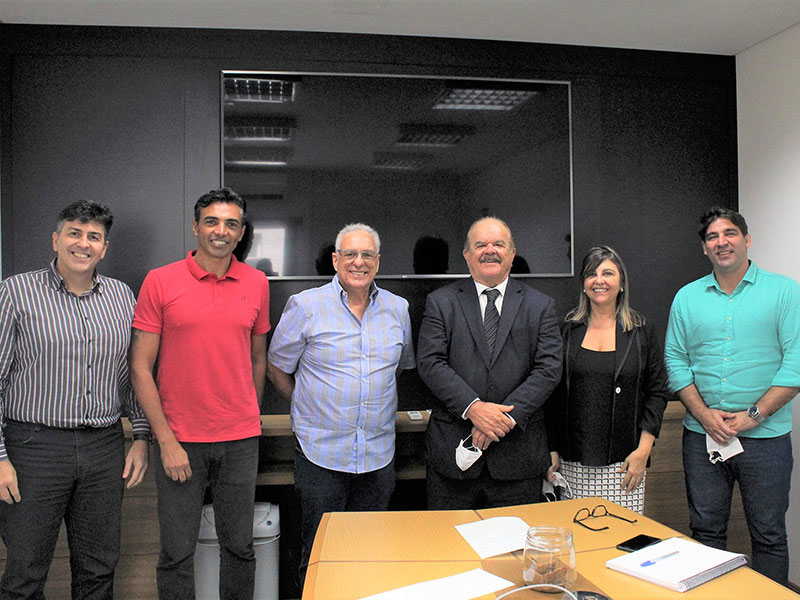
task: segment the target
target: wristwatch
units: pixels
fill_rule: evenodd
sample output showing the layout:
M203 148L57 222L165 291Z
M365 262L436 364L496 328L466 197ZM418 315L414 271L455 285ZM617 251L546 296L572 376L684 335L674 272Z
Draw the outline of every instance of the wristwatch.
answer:
M758 405L752 405L747 411L748 416L753 419L759 424L763 423L767 418L760 411Z

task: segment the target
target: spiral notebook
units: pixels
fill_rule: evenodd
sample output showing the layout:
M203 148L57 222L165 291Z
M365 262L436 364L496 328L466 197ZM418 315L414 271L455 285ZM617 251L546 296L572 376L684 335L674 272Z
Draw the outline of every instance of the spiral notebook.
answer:
M747 563L745 555L716 549L687 539L673 537L646 547L640 550L611 559L606 562L607 567L679 592L684 592L713 579Z

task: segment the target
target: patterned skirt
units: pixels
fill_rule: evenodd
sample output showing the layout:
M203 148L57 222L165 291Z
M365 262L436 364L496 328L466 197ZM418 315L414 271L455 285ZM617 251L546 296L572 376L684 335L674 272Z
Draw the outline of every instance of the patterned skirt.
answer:
M614 463L606 466L585 466L578 462L562 461L559 470L569 485L566 491L562 489L562 498L567 499L599 496L619 504L642 515L643 515L646 473L645 473L639 486L628 494L620 487L624 473L617 473L623 462Z

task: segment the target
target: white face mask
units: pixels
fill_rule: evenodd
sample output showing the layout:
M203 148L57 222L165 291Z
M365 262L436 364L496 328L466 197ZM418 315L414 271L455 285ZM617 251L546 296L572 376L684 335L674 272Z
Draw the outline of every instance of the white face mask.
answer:
M559 471L554 471L555 480L550 482L543 478L542 489L542 493L548 502L553 502L562 499L570 499L574 497L568 482ZM556 494L555 487L560 487L564 489L560 494Z
M572 491L570 486L568 482L560 472L556 471L554 474L555 476L554 487L560 487L564 488L570 498L573 497Z
M482 455L482 450L472 445L466 446L465 442L471 438L471 434L459 443L455 451L455 458L457 466L463 471L465 471L471 467Z

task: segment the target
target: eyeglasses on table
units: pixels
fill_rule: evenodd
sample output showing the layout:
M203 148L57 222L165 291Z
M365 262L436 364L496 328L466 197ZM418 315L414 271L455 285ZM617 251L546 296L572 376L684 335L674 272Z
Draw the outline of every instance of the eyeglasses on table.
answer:
M630 520L630 519L610 513L605 505L600 504L591 509L586 508L582 508L578 510L573 518L573 522L582 526L592 531L602 531L610 528L606 526L598 528L592 527L583 522L591 518L612 517L630 523L636 523L637 519Z

